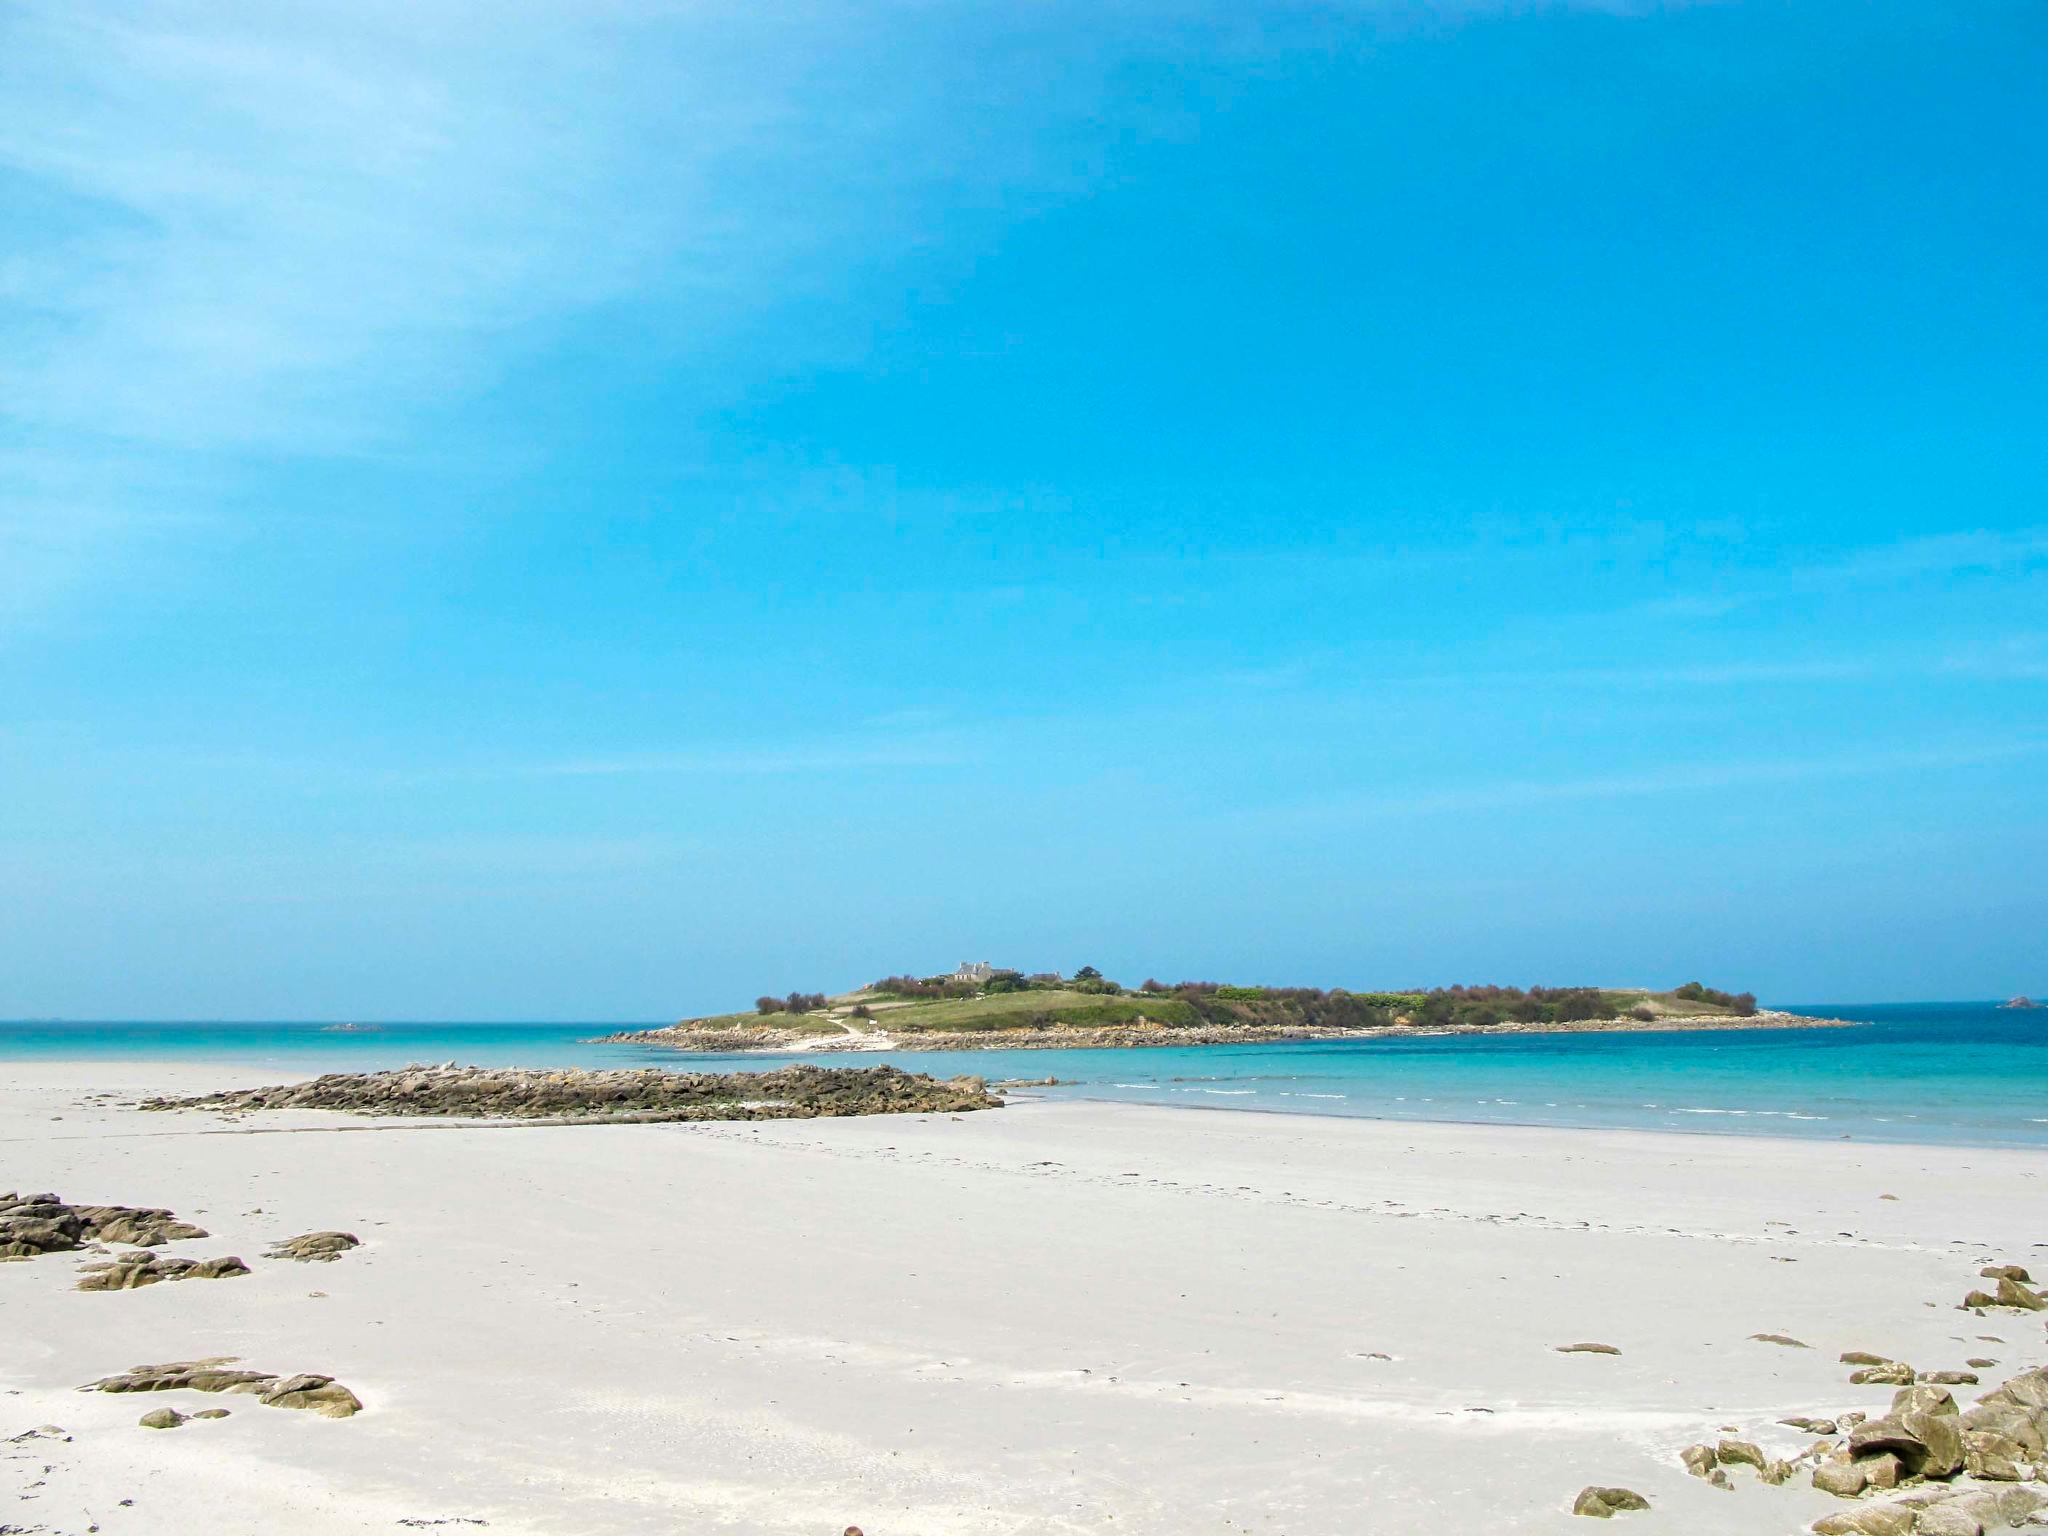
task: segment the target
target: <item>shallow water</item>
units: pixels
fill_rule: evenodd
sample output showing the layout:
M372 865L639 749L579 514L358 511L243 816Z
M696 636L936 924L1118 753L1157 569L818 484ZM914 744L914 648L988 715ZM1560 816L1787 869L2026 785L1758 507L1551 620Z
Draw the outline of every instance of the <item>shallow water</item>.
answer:
M1062 1079L1042 1094L1230 1109L1466 1122L1515 1123L1968 1144L2048 1146L2048 1012L2008 1011L1987 1003L1804 1006L1797 1011L1861 1021L1854 1029L1471 1036L1144 1049L813 1054L800 1059L843 1064L892 1063L941 1075ZM658 1065L683 1069L766 1069L787 1058L763 1056L686 1056L655 1048L587 1043L590 1037L626 1025L392 1023L347 1033L308 1023L0 1023L0 1059L233 1060L295 1071L369 1069L425 1061L541 1066Z

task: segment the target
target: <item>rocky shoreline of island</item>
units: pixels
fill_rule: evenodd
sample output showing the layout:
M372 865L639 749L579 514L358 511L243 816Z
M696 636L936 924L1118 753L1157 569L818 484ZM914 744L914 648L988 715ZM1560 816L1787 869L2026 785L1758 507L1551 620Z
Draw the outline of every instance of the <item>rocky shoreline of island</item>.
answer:
M949 1031L929 1029L891 1033L882 1017L864 1032L829 1035L772 1025L699 1027L690 1022L594 1037L586 1043L638 1045L700 1054L910 1052L1011 1050L1167 1048L1290 1041L1325 1041L1593 1033L1648 1033L1857 1027L1857 1021L1762 1010L1744 1017L1720 1014L1485 1025L1326 1027L1263 1024L1189 1025L1144 1021L1098 1026L1059 1024Z

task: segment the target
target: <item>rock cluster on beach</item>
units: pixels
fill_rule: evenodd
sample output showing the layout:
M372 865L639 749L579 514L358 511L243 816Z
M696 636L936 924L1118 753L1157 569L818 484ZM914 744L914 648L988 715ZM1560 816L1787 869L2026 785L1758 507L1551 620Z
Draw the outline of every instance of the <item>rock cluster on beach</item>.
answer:
M248 1275L250 1269L239 1257L231 1256L202 1260L162 1256L146 1251L119 1254L108 1260L82 1266L76 1289L83 1291L110 1291L135 1289L163 1282L193 1279L217 1279Z
M2048 1505L2048 1493L2019 1484L2048 1481L2048 1367L2022 1372L1982 1395L1969 1408L1960 1410L1948 1387L1977 1384L1975 1370L1917 1371L1909 1364L1858 1350L1842 1354L1853 1384L1898 1386L1888 1410L1878 1418L1851 1411L1834 1417L1790 1416L1779 1422L1821 1438L1790 1459L1770 1458L1751 1442L1728 1440L1686 1447L1680 1458L1690 1473L1728 1488L1730 1468L1750 1466L1765 1483L1783 1483L1809 1463L1813 1487L1860 1506L1824 1516L1811 1527L1820 1536L1982 1536L1985 1530L2023 1522ZM1981 1271L2001 1287L1997 1297L1973 1291L1962 1304L1970 1311L1993 1305L2030 1312L2048 1305L2028 1288L2029 1275L2017 1266L2001 1265ZM1975 1369L1994 1363L1973 1359Z
M112 1393L129 1393L189 1390L212 1393L241 1393L253 1395L266 1406L305 1410L329 1418L344 1418L359 1412L363 1405L352 1392L329 1376L309 1373L286 1376L234 1368L228 1357L140 1366L87 1384L79 1390Z
M0 1193L0 1257L22 1258L81 1249L93 1243L117 1243L151 1248L167 1242L209 1236L203 1229L179 1220L167 1209L117 1206L73 1206L51 1193L26 1194Z
M963 1077L945 1081L891 1067L835 1068L799 1065L761 1073L678 1073L659 1069L553 1070L464 1067L451 1064L361 1074L330 1074L306 1083L172 1099L151 1098L139 1105L144 1110L205 1109L240 1111L267 1109L316 1109L380 1115L550 1119L579 1123L778 1119L900 1113L958 1112L1002 1107L979 1077Z

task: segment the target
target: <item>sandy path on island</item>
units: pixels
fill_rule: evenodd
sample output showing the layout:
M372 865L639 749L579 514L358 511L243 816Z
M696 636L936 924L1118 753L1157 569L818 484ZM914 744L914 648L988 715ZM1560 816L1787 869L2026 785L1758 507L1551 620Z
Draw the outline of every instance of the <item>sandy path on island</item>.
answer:
M54 1190L75 1201L167 1205L216 1234L172 1252L243 1255L255 1276L110 1294L72 1292L73 1255L0 1266L0 1438L52 1421L74 1438L0 1446L0 1523L65 1532L350 1532L467 1519L501 1533L939 1533L1585 1531L1567 1509L1584 1483L1624 1483L1656 1504L1625 1527L1643 1535L1794 1532L1835 1503L1801 1484L1719 1492L1682 1475L1675 1451L1727 1424L1781 1452L1805 1442L1776 1417L1883 1406L1886 1390L1848 1387L1837 1352L1861 1347L1938 1368L1990 1354L2004 1375L2047 1359L2041 1319L1955 1310L1984 1260L2041 1261L2048 1155L2024 1152L1358 1121L1089 1104L1032 1104L977 1115L692 1126L247 1132L251 1126L363 1126L312 1112L263 1116L233 1128L212 1114L147 1115L88 1098L283 1081L274 1069L11 1063L0 1086L0 1189ZM261 1370L334 1373L368 1404L346 1422L179 1393L177 1407L230 1406L231 1419L151 1433L136 1415L165 1401L71 1391L120 1367L207 1355L239 1355ZM271 1240L329 1226L356 1231L366 1246L330 1266L262 1260ZM1556 1354L1582 1339L1619 1345L1620 1357ZM1806 1339L1809 1351L1749 1341L1761 1331Z

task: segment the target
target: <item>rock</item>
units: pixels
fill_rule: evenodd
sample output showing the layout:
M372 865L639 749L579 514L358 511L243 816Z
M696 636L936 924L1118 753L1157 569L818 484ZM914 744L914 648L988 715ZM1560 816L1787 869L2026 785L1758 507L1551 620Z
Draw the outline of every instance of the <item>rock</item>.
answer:
M1889 1362L1884 1364L1865 1367L1852 1372L1849 1377L1850 1383L1860 1385L1904 1385L1912 1383L1915 1374L1911 1366L1902 1362Z
M22 1432L9 1438L8 1443L18 1444L33 1440L49 1440L69 1443L72 1437L62 1427L51 1424L43 1424Z
M1984 1524L1974 1515L1950 1501L1923 1508L1916 1518L1913 1529L1917 1536L1984 1536Z
M1963 1434L1965 1471L1974 1478L1990 1481L2018 1482L2023 1479L2022 1466L2028 1455L2016 1441L1991 1431L1965 1429Z
M1995 1367L1998 1363L1995 1359L1984 1357L1973 1357L1965 1361L1966 1365L1974 1369L1986 1369Z
M1617 1347L1608 1344L1593 1342L1582 1342L1563 1346L1555 1346L1556 1352L1578 1354L1619 1355L1622 1351Z
M1956 1414L1957 1409L1952 1396L1946 1389L1938 1385L1918 1383L1895 1393L1890 1411L1895 1416L1909 1413Z
M1807 1349L1811 1347L1802 1341L1788 1335L1773 1333L1758 1333L1748 1336L1753 1341L1765 1342L1785 1347Z
M155 1429L165 1429L176 1428L186 1422L186 1416L176 1409L165 1407L149 1411L140 1416L138 1423L140 1427Z
M230 1410L223 1408L208 1408L195 1411L191 1417L198 1420L214 1420L223 1419L230 1416Z
M1759 1470L1761 1481L1774 1486L1781 1485L1790 1480L1795 1470L1793 1463L1782 1459L1770 1459Z
M1766 1466L1766 1459L1760 1448L1752 1442L1724 1438L1719 1441L1715 1451L1722 1465L1748 1465L1760 1471Z
M2032 1283L2032 1277L2026 1269L2017 1265L1992 1265L1980 1269L1980 1277L1994 1280L2007 1279L2023 1283Z
M1915 1379L1921 1382L1948 1385L1977 1385L1980 1379L1974 1372L1963 1370L1942 1370L1918 1373Z
M0 1256L24 1258L52 1252L73 1251L97 1243L120 1243L150 1248L167 1242L207 1236L201 1228L177 1220L167 1209L114 1206L75 1206L50 1193L29 1194L0 1193Z
M1859 1410L1853 1410L1837 1415L1837 1423L1839 1431L1845 1433L1867 1419L1868 1415Z
M1849 1351L1841 1354L1838 1358L1840 1363L1856 1366L1867 1366L1884 1365L1892 1363L1889 1358L1863 1351Z
M1916 1517L1915 1511L1893 1504L1872 1504L1855 1510L1838 1512L1824 1516L1814 1522L1810 1528L1818 1536L1910 1536L1914 1529Z
M1618 1487L1588 1486L1581 1491L1573 1505L1572 1514L1597 1518L1610 1518L1616 1511L1633 1511L1650 1509L1649 1501L1635 1491Z
M2043 1297L2018 1280L2008 1275L1997 1278L1995 1295L1997 1305L2032 1311L2048 1310L2048 1298Z
M122 1393L176 1390L253 1393L267 1406L309 1410L323 1417L344 1418L361 1410L363 1406L351 1391L327 1375L303 1374L282 1378L274 1374L229 1368L226 1360L208 1360L142 1366L87 1384L82 1390Z
M2020 1459L2034 1459L2044 1455L2044 1436L2031 1411L2010 1402L1988 1398L1960 1415L1966 1437L1973 1432L1990 1434L2017 1446Z
M278 1242L268 1252L265 1257L303 1262L334 1262L345 1252L360 1245L360 1240L352 1234L338 1231L325 1231L304 1234Z
M1843 1456L1823 1461L1815 1468L1811 1481L1815 1488L1842 1498L1856 1498L1864 1492L1869 1482L1869 1469Z
M260 1394L259 1401L268 1406L308 1410L328 1418L345 1418L359 1412L363 1405L348 1389L324 1375L302 1374L281 1380Z
M1833 1435L1839 1431L1836 1420L1802 1416L1793 1416L1777 1420L1779 1424L1798 1429L1810 1434Z
M900 1113L956 1112L1003 1107L979 1077L960 1077L945 1081L888 1066L854 1067L788 1066L765 1072L683 1073L654 1068L549 1070L466 1067L450 1064L382 1072L328 1074L309 1082L185 1098L144 1100L143 1110L211 1109L233 1111L304 1108L382 1115L549 1119L571 1123L756 1120Z
M1701 1443L1686 1447L1681 1453L1681 1461L1692 1476L1706 1478L1716 1467L1718 1458L1714 1447Z
M84 1291L109 1291L133 1289L162 1282L189 1279L217 1279L249 1274L250 1270L240 1258L231 1256L205 1260L164 1257L145 1250L121 1255L112 1260L83 1266L75 1288Z
M1852 1430L1849 1443L1852 1456L1858 1461L1886 1452L1897 1457L1907 1475L1944 1478L1962 1469L1962 1431L1959 1419L1952 1412L1909 1411L1866 1422Z

